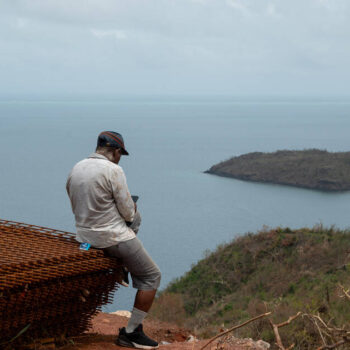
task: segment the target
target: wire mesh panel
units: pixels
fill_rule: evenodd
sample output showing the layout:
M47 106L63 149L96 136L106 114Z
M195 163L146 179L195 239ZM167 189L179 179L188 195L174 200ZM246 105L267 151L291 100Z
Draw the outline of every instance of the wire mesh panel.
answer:
M91 318L103 305L111 301L114 292L121 278L121 265L118 260L104 256L103 251L98 249L80 250L79 243L75 241L74 234L42 227L12 221L0 220L0 344L9 341L25 328L26 330L18 339L30 341L43 337L57 337L78 335L83 332L89 327Z

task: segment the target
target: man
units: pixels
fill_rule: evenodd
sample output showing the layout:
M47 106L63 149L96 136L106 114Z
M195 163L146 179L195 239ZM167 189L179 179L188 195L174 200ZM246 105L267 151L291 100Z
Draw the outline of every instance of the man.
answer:
M136 205L131 198L123 170L118 164L122 155L127 155L122 134L110 131L103 131L98 137L96 151L87 158L77 163L73 168L68 178L66 187L71 203L76 222L77 234L76 238L80 242L90 243L92 247L104 249L109 256L120 258L131 274L134 288L138 289L135 299L134 306L131 316L126 328L121 328L115 343L122 346L146 349L158 348L158 343L145 335L142 327L142 323L152 305L161 276L158 266L152 260L133 230L137 225L129 224L140 220Z

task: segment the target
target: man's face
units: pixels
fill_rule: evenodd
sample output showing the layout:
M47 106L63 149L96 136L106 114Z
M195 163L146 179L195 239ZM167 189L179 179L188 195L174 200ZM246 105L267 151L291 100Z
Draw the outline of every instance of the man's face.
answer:
M113 162L116 164L118 164L120 160L122 154L121 153L121 149L116 149L114 152L114 158Z

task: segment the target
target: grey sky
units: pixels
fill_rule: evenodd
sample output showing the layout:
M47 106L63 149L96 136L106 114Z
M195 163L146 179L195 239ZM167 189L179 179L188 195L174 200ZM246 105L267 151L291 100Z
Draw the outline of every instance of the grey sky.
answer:
M348 94L350 51L350 0L108 0L0 0L0 94L44 93L59 94L125 94L326 94Z

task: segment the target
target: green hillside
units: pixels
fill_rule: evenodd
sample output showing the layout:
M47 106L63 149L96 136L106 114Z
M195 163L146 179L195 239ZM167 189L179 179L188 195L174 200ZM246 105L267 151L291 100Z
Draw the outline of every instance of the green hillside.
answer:
M256 234L248 234L218 248L196 264L191 270L182 277L172 282L160 296L153 308L153 314L164 320L177 322L196 329L200 334L209 336L217 332L220 327L229 327L266 311L273 311L273 322L282 322L299 311L309 314L320 314L325 321L330 320L339 327L347 324L350 330L350 302L340 297L340 288L337 283L350 287L350 231L343 231L332 228L326 229L321 226L310 229L305 228L297 230L282 228L261 231ZM296 349L313 349L315 344L320 344L319 336L310 320L305 315L281 330L281 336L288 344L297 343ZM273 332L266 319L239 330L238 335L259 338L274 344Z

